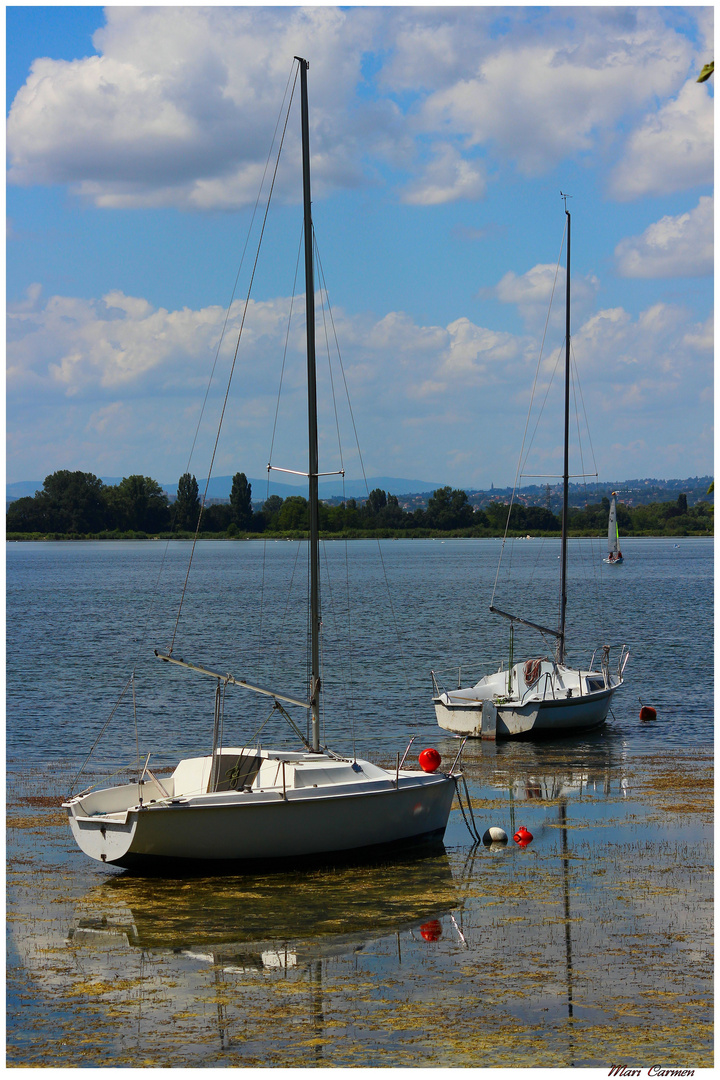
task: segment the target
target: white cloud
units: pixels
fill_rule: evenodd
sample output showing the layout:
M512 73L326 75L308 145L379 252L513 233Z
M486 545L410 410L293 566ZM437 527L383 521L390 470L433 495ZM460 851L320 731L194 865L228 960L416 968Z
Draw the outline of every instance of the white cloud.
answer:
M531 326L544 325L551 300L553 304L553 325L564 325L565 283L565 267L548 264L538 264L520 276L512 271L506 273L491 292L502 302L516 305L524 321ZM600 285L595 275L590 274L582 277L572 277L572 305L573 323L581 318L590 308Z
M237 205L254 200L294 54L314 56L312 121L316 187L358 183L362 174L358 148L347 126L348 101L359 78L368 16L327 8L109 8L105 9L107 24L94 35L100 55L70 62L38 59L11 107L7 131L11 183L70 183L76 191L103 206L179 205L188 208ZM289 157L294 160L299 136L294 128L288 132ZM353 22L353 47L348 47L347 18Z
M615 253L620 274L629 278L660 278L677 276L690 277L713 274L713 242L714 222L713 197L703 196L694 210L677 216L666 216L648 227L641 236L628 238L618 243Z
M648 9L622 13L587 9L566 19L556 11L541 24L531 18L513 33L490 38L483 24L474 35L465 24L456 30L468 39L455 49L464 59L452 78L443 67L444 83L429 94L418 120L422 131L462 133L470 146L492 143L504 157L514 160L524 174L538 174L556 166L561 159L596 147L601 133L610 132L619 121L647 103L674 92L687 72L692 53L687 39L667 27L658 13ZM473 62L467 48L484 35ZM431 25L426 34L434 36L438 31Z
M442 144L435 148L435 156L425 168L424 173L407 188L403 197L405 202L417 205L436 205L465 199L476 200L484 195L486 184L484 170L476 164L463 158L455 148L448 144Z
M185 460L225 313L216 307L170 311L116 291L97 301L52 296L32 310L8 311L8 454L11 468L17 454L29 468L37 460L37 477L60 466L117 474L139 471L165 481ZM446 475L454 482L465 482L451 470L452 463L474 454L474 461L490 455L512 467L519 444L538 352L539 330L522 336L480 325L465 316L443 326L422 326L402 312L390 312L378 320L337 310L334 312L353 409L368 470L399 475ZM699 461L707 447L691 448L712 420L712 322L699 324L681 306L653 303L636 318L620 307L599 311L579 321L572 339L596 449L627 441L624 432L631 428L647 433L646 465L638 461L632 471L653 476L652 463L660 451L651 430L670 425ZM217 470L222 474L242 466L251 476L267 462L289 303L286 298L267 299L250 307ZM291 335L275 461L292 468L304 443L304 359L302 317ZM209 456L240 311L234 307L195 468L199 476ZM502 280L512 302L545 290L546 267L513 280ZM335 432L334 414L323 392L320 406L323 432ZM537 435L539 453L552 453L557 434ZM330 441L322 442L327 468L336 468ZM326 379L326 363L318 365L321 388ZM407 432L398 451L397 428ZM606 467L617 476L622 461ZM32 429L35 443L23 434Z
M11 107L6 128L10 184L69 184L74 192L104 208L175 206L189 209L232 208L254 201L293 55L311 58L311 132L315 198L336 189L388 181L388 167L411 174L400 191L407 202L428 205L483 197L489 170L479 156L513 162L525 174L538 175L566 159L609 151L621 130L657 100L660 108L631 139L613 183L621 198L632 197L654 183L671 190L708 176L708 91L699 86L702 116L693 114L690 83L670 105L661 104L677 93L695 60L690 37L675 30L661 8L520 9L468 8L106 7L107 24L94 35L98 55L69 62L38 58ZM294 124L287 131L287 160L276 189L279 198L296 199L297 130ZM655 166L658 129L664 149L682 157L661 177ZM435 146L428 163L426 145Z
M623 158L618 165L611 180L611 192L617 199L630 200L646 195L662 195L713 182L714 138L713 99L707 87L692 79L684 85L676 98L665 105L657 112L647 114L643 124L629 137Z

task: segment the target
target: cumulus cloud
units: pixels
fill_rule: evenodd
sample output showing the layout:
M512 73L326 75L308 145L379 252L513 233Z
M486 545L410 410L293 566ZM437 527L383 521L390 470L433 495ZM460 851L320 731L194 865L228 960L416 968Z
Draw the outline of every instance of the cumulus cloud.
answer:
M96 300L32 295L33 311L26 301L8 311L8 448L10 466L18 454L26 464L38 461L37 477L55 467L89 467L116 475L124 470L171 480L188 451L225 313L218 308L166 310L116 291ZM397 475L433 475L461 481L452 470L465 454L479 462L485 453L512 464L519 445L538 354L539 332L516 335L462 317L445 325L423 326L403 312L389 312L379 320L336 309L335 321L356 422L368 470L386 474L390 460ZM603 309L579 321L572 342L594 435L601 430L603 446L626 441L622 431L669 423L691 451L698 432L710 423L712 404L712 321L700 324L678 305L656 303L635 317L621 307ZM249 313L218 466L220 474L241 468L253 476L267 461L289 305L286 297L255 303ZM304 338L301 316L291 338L275 461L294 468L304 439ZM200 437L198 475L205 469L241 311L238 305L230 313L231 332L221 353L218 388L209 399L207 431ZM508 296L519 303L525 292L543 291L544 273L531 274L504 284ZM325 434L335 431L334 411L322 392L321 427ZM557 433L538 434L539 451L551 452ZM322 442L326 468L337 468L329 442ZM652 457L637 463L637 472L652 474ZM327 386L324 362L318 366L321 386ZM401 425L405 434L398 450L396 433ZM620 461L606 465L611 472L622 466ZM502 411L486 405L502 400Z
M703 196L694 210L677 216L666 216L650 226L639 236L625 239L616 246L615 254L620 274L629 278L661 278L678 276L689 277L713 274L713 240L714 224L713 197Z
M538 175L564 160L611 147L621 126L634 123L642 111L677 94L694 61L689 37L677 31L661 9L511 9L335 8L317 7L105 8L106 25L95 33L96 55L68 62L39 57L11 106L7 127L9 182L19 184L65 184L98 206L114 208L172 206L199 210L242 206L255 200L293 55L308 55L312 63L311 135L316 199L335 189L388 181L388 168L404 170L400 196L412 204L429 205L483 197L489 171L481 156L514 163L525 175ZM708 176L708 90L697 86L700 113L689 83L675 100L650 117L631 139L614 179L614 190L628 198L661 183L667 191ZM288 163L275 189L281 198L297 197L296 168ZM297 160L297 130L292 124L287 133L288 162ZM657 159L667 151L679 153L683 161L658 171Z
M457 35L465 33L467 40L454 51L465 59L452 79L444 66L445 83L429 94L420 114L419 125L423 130L462 133L471 147L490 143L528 175L548 170L564 158L596 147L600 133L610 132L620 119L654 99L674 92L687 71L691 55L689 41L666 26L656 11L634 11L624 18L589 10L573 13L572 24L556 12L542 27L532 20L515 35L499 34L488 41L486 27L479 26L476 35L466 26L458 27ZM486 39L473 62L468 54L468 45L484 34ZM417 34L410 40L417 46Z
M693 79L685 84L676 98L666 104L657 112L648 114L642 124L629 138L623 156L611 179L611 192L617 199L630 200L646 195L662 195L713 182L714 138L713 99L705 84L699 84Z
M405 202L417 205L436 205L465 199L476 200L484 195L486 184L484 170L475 163L468 161L451 145L444 144L435 148L435 155L425 169L423 174L406 189L403 197Z
M551 300L553 304L553 325L564 325L565 277L565 267L550 264L538 264L520 276L512 271L507 272L491 292L502 302L517 305L518 310L526 324L534 326L545 322ZM572 278L573 312L574 322L589 310L599 287L599 282L595 274Z
M360 58L366 39L363 14L353 17L354 47L345 49L347 16L338 9L168 8L106 8L107 25L94 36L99 55L71 62L38 59L11 107L7 131L11 183L70 183L75 190L103 206L176 205L192 208L243 204L254 199L294 54L313 55L314 105L312 119L317 186L356 183L361 173L358 149L346 123L349 96L359 77ZM299 140L294 128L287 136L291 148Z

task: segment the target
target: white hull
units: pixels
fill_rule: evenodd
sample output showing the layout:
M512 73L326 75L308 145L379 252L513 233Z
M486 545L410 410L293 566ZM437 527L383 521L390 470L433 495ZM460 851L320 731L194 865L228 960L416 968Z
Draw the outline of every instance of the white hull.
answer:
M101 862L123 866L151 865L170 860L238 863L326 855L443 836L455 792L456 778L442 773L428 774L405 770L397 775L362 762L353 779L293 788L294 756L286 754L285 783L248 790L199 793L138 805L138 785L109 789L66 803L70 826L78 846L89 856ZM352 771L351 764L323 759L317 772ZM126 810L111 808L125 800ZM168 790L171 780L162 782Z
M606 720L614 692L622 683L622 671L614 676L600 672L580 671L542 661L536 682L528 686L525 682L523 664L515 665L510 681L506 670L487 677L471 688L438 694L433 698L438 726L454 734L492 739L584 731L601 726ZM508 683L515 688L515 695L508 694Z
M467 703L455 703L448 701L446 695L433 699L438 725L445 730L455 734L481 738L509 738L531 734L541 734L588 730L601 726L606 720L614 690L609 690L605 694L560 702L545 702L522 706L506 707L496 706L495 733L490 734L483 731L483 706L487 714L492 703L487 702Z

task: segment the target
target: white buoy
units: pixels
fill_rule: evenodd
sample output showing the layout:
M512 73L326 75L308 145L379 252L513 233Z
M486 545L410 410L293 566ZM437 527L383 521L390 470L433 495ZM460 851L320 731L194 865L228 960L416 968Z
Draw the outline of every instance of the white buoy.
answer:
M484 844L490 844L494 842L507 843L508 839L507 835L503 829L498 827L490 827L484 834L482 839Z

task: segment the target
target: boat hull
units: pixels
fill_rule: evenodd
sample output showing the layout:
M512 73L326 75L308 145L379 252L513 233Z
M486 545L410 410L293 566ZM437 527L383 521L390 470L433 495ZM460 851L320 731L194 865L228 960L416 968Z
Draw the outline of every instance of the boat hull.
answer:
M607 718L613 694L617 686L593 694L563 699L556 698L522 705L504 705L487 701L471 701L453 702L445 694L433 699L438 725L449 732L470 737L499 739L558 734L590 730L601 726ZM486 714L494 713L488 726Z
M68 808L70 826L78 846L92 858L115 866L132 867L177 861L215 863L255 863L360 851L396 844L443 838L456 787L456 778L443 775L422 777L420 782L402 784L375 792L313 797L291 793L270 801L249 792L231 805L218 806L183 803L129 810L121 820L77 816Z

